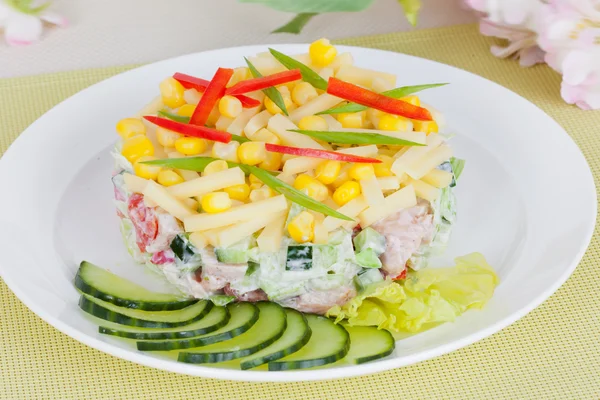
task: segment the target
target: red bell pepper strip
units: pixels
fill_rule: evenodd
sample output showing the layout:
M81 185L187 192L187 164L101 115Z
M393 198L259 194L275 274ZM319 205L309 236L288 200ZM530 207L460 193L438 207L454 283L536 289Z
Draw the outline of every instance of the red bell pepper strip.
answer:
M433 120L430 113L427 109L413 105L404 101L373 92L350 83L331 77L328 82L327 93L340 98L369 107L392 114L401 116L412 119L427 121Z
M202 126L192 125L154 116L144 116L143 118L152 123L158 126L184 135L189 136L207 139L224 143L229 143L233 136L229 133Z
M241 94L264 89L278 85L302 79L302 75L299 69L294 69L262 77L259 77L239 82L226 90L226 94L233 95Z
M211 112L219 100L225 95L226 86L234 72L233 69L223 68L219 68L211 81L207 87L202 97L196 107L190 119L190 124L200 126L204 126L206 123Z
M185 89L194 89L203 94L210 82L204 79L196 77L181 73L174 73L173 78L182 84ZM234 95L241 101L243 108L253 108L258 106L262 103L255 99L248 96L242 95Z
M368 163L381 163L381 160L348 154L325 150L306 148L301 148L277 145L266 143L265 147L267 151L293 155L302 156L347 162Z

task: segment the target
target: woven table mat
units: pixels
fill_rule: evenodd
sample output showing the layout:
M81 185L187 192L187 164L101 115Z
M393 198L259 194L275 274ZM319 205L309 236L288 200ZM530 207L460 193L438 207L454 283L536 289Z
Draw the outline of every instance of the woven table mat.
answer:
M411 366L369 376L324 382L290 383L243 383L198 378L152 369L113 357L79 343L48 325L20 303L4 283L0 281L0 399L253 399L490 399L600 399L600 243L596 234L585 256L571 278L547 301L524 318L491 337L447 355ZM516 62L495 59L488 52L489 41L478 34L476 26L469 25L438 29L341 40L337 43L401 52L434 60L467 70L499 83L535 103L562 125L581 148L591 167L597 184L600 176L600 112L582 111L563 102L560 97L560 77L545 65L522 70ZM0 156L23 129L60 101L88 86L132 67L115 67L0 80ZM469 102L457 93L457 101Z

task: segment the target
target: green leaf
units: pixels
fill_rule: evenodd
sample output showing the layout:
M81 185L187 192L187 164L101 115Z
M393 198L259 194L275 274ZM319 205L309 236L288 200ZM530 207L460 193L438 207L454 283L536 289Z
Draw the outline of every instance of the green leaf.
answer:
M321 140L323 140L331 143L346 144L371 145L392 145L415 146L423 146L423 144L418 143L381 134L363 132L333 131L294 130L288 130L294 132L295 132Z
M327 90L327 81L320 76L313 70L304 64L286 55L271 48L269 48L270 53L283 65L290 70L295 69L299 69L302 75L302 79L318 89Z
M251 3L262 4L270 8L280 11L295 13L316 13L339 12L352 12L361 11L367 8L372 4L373 0L240 0L241 3Z
M318 201L310 197L268 173L268 171L262 169L254 166L240 165L243 171L245 169L254 175L259 179L267 186L280 193L293 202L308 209L333 217L349 221L355 221L351 218L338 212Z
M398 0L404 10L405 15L408 21L414 26L417 24L418 13L420 9L421 5L421 0Z
M172 120L177 122L184 123L189 123L190 117L183 116L175 114L165 110L159 110L158 115ZM231 140L236 141L240 143L242 143L250 141L250 140L244 137L238 135L232 134L231 135Z
M290 21L284 25L278 28L270 33L286 33L299 34L303 28L313 17L317 15L317 13L299 13Z
M282 111L287 117L289 115L287 110L283 99L280 92L274 87L270 87L263 90L266 96L272 100ZM263 76L250 61L246 58L244 58L247 64L250 71L255 78L261 77Z
M454 179L457 181L463 170L466 162L465 160L453 157L450 159L450 163L452 167L452 171L454 175Z
M447 83L439 83L435 84L428 84L408 86L401 87L380 93L389 97L398 99L421 91L427 89L447 85ZM317 115L322 114L354 113L366 110L368 107L355 103L348 103L317 113Z

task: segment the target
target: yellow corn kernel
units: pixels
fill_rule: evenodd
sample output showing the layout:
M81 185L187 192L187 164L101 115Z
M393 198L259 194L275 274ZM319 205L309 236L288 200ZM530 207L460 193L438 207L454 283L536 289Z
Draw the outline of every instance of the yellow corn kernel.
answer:
M259 165L260 168L272 171L276 171L280 169L282 164L282 154L274 152L267 152L266 159L261 163Z
M360 112L355 113L343 113L337 114L337 120L341 123L343 128L362 128L364 121L364 113Z
M420 132L424 132L428 134L431 133L437 133L439 129L438 124L434 121L423 121L413 120L414 130Z
M359 183L354 181L347 181L337 188L333 194L332 198L339 206L343 206L351 200L357 197L361 194L361 189Z
M154 147L152 143L148 137L144 135L139 135L128 138L124 141L122 147L121 154L129 161L133 163L139 158L143 156L150 156L154 155Z
M389 114L384 114L379 118L378 125L378 129L382 130L391 131L412 131L412 125L411 121L403 117L393 115Z
M202 196L201 202L201 206L203 211L209 213L217 213L225 211L231 208L232 202L230 198L228 193L224 192L213 192Z
M249 196L249 200L252 202L256 202L260 201L265 200L275 195L275 193L272 189L267 186L263 186L261 187L250 191Z
M217 172L220 172L225 170L228 169L228 165L226 161L224 160L215 160L206 165L203 172L203 176L205 176L213 174Z
M184 104L177 110L177 114L181 116L190 117L191 117L195 110L196 106L191 104Z
M401 100L409 103L416 106L421 106L421 105L419 97L415 95L410 95L412 96L407 96L400 99Z
M166 170L162 169L158 174L157 179L158 183L166 187L178 184L183 182L185 180L178 174L172 170Z
M281 142L280 138L279 137L269 130L265 128L263 128L258 131L252 135L252 139L253 141L262 142L273 144L280 144Z
M267 154L264 143L260 142L245 142L240 145L237 152L240 162L250 165L257 165L261 163L266 160Z
M156 160L157 158L153 156L141 156L133 165L135 175L145 179L156 180L160 171L162 170L162 166L155 165L143 164L143 162L148 161Z
M314 216L307 211L303 211L292 219L288 225L288 232L291 238L297 242L302 243L308 242L313 240L314 236Z
M248 200L250 192L250 186L245 183L241 184L235 185L225 188L224 190L229 196L231 199L244 202Z
M206 149L207 145L207 141L205 139L194 137L181 137L175 141L175 149L179 152L185 155L197 155L203 153Z
M300 82L294 86L291 92L291 98L294 103L299 106L303 105L319 96L316 90L310 83L306 82Z
M209 115L207 120L206 125L213 127L214 127L220 116L219 107L218 109L218 104L216 104Z
M315 170L317 179L324 184L330 184L334 182L340 174L341 166L341 161L328 160L320 163Z
M370 178L374 175L374 168L372 164L358 163L354 163L350 168L348 172L349 177L357 181Z
M394 161L392 157L385 155L380 155L375 158L383 162L377 164L373 164L374 172L376 177L382 177L393 176L391 169L391 167Z
M265 97L264 104L266 109L272 114L280 114L283 112L282 111L269 97ZM286 95L288 96L282 95L284 102L284 104L288 112L291 111L296 108L296 106L292 101L290 95Z
M159 87L163 103L168 107L174 109L179 107L185 104L184 94L185 88L176 80L172 77L168 77L160 83Z
M227 85L227 87L231 87L240 82L251 78L253 77L250 71L247 67L239 67L234 69L234 72Z
M307 195L314 199L318 201L324 201L328 197L329 193L328 189L325 185L314 178L306 174L300 174L295 180L293 186L297 189L306 191Z
M241 143L234 141L232 141L226 144L219 142L215 142L211 150L211 153L214 158L219 158L226 161L235 162L239 162L238 154L238 150Z
M175 143L178 139L184 137L180 134L175 132L161 127L156 127L156 134L157 140L162 146L169 147L174 147Z
M330 44L329 40L323 38L316 41L311 44L309 48L309 55L312 63L319 67L324 67L330 64L334 60L337 55L337 51L335 47Z
M317 115L311 115L302 118L298 123L299 129L304 130L327 131L329 127L326 120L322 117Z
M219 112L223 115L229 118L234 118L238 116L242 112L243 108L241 101L235 97L227 95L220 99L218 107L219 107Z
M142 121L136 118L126 118L119 121L116 126L116 131L123 139L127 139L133 136L146 134L146 128Z

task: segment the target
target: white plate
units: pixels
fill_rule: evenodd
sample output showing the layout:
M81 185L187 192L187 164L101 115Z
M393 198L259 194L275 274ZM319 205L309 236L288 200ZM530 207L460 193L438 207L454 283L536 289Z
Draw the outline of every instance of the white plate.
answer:
M573 271L588 245L595 223L597 201L591 173L580 151L561 127L534 105L504 88L473 74L431 61L378 50L340 47L340 51L352 51L358 65L399 74L398 85L450 82L448 86L423 92L422 99L445 113L450 127L457 135L453 141L454 153L468 161L457 190L459 219L446 255L435 262L450 265L453 257L475 251L482 252L498 272L501 282L492 300L483 311L468 312L456 321L398 342L395 354L387 359L362 365L293 372L237 371L179 363L136 351L97 333L97 327L77 308L78 295L71 283L80 261L85 259L106 267L118 274L155 288L162 286L144 268L133 263L122 244L112 199L110 148L116 140L114 125L120 119L132 115L157 94L158 82L177 71L209 78L219 66L240 66L244 56L266 51L266 46L251 46L193 54L148 65L114 77L86 89L55 107L29 127L15 142L0 161L0 180L3 186L0 204L0 264L4 281L30 309L62 332L90 346L115 356L148 366L196 376L252 381L296 381L338 378L366 374L407 365L449 352L491 335L531 311L553 293ZM306 45L277 45L277 49L289 54L306 52Z

